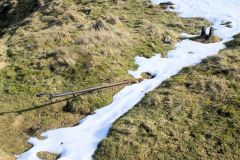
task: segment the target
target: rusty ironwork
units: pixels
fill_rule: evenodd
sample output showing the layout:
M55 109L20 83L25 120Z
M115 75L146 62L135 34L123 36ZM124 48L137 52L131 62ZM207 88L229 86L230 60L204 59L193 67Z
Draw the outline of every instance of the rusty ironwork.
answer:
M93 87L91 88L83 89L75 91L66 92L57 94L45 93L37 94L36 96L38 97L49 96L49 100L51 100L55 98L69 95L72 95L84 92L96 90L110 87L126 84L130 84L137 83L141 82L143 79L139 78L141 79L131 80L125 81L109 84L104 85L100 86Z

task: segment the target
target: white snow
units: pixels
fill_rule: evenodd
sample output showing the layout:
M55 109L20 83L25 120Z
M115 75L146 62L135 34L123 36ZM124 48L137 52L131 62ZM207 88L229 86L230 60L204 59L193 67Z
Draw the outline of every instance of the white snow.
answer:
M176 74L184 67L198 64L202 59L212 55L217 54L219 50L225 48L223 42L230 40L232 36L240 32L240 21L237 20L240 18L240 1L236 0L171 0L171 2L175 3L176 11L181 12L181 17L202 17L207 18L213 22L213 26L217 29L214 33L223 38L222 42L210 44L203 44L191 41L192 40L184 40L176 44L176 49L168 52L168 58L161 58L160 54L157 54L151 58L136 57L135 61L139 66L136 71L129 71L130 74L137 78L143 72L149 72L156 75L155 79L145 80L138 84L127 86L114 96L113 102L109 105L103 108L96 110L96 114L88 116L85 119L81 120L78 126L47 131L40 136L45 136L46 140L40 140L36 138L31 138L27 141L33 145L33 146L29 151L17 156L19 160L36 160L40 159L36 156L37 152L44 151L61 154L60 160L90 160L100 141L107 136L109 130L113 122L139 102L144 97L145 93L150 91L160 85L163 81ZM220 24L227 21L231 21L234 28L227 28ZM163 0L153 0L154 3L167 2Z
M240 1L238 0L185 0L152 0L153 3L158 4L162 2L166 2L170 1L174 3L176 9L173 11L180 12L180 17L199 17L206 18L213 22L213 27L217 29L215 32L218 36L222 37L225 41L230 39L235 34L239 33L240 29L240 24L239 20L240 16ZM233 28L227 28L221 24L228 21L232 21Z

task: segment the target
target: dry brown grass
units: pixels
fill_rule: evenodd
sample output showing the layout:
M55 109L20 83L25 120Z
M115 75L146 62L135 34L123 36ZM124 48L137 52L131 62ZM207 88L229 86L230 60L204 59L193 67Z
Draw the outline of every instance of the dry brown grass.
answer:
M16 158L12 156L9 156L7 153L3 152L0 148L0 159L3 160L16 160Z
M54 154L47 152L38 152L37 155L40 159L47 160L57 160L59 158L59 154Z
M6 40L2 40L1 42L0 40L0 70L4 68L5 66L6 68L7 63L5 62L6 60L6 52L7 48L4 44L4 41Z
M131 45L131 40L132 42L130 35L128 34L130 33L118 31L120 32L115 32L104 30L100 30L102 31L93 31L88 34L84 35L84 37L80 38L80 39L77 43L80 45L84 45L84 48L93 47L103 47L103 46L109 49L111 48L114 49L120 47L124 45Z
M6 65L6 63L4 62L0 62L0 70L4 68Z

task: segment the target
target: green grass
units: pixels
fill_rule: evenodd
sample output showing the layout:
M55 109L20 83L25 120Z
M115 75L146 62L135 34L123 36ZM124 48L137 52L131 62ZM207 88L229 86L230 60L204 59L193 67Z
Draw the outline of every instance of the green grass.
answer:
M141 0L117 1L104 1L76 0L38 1L36 5L35 2L27 0L5 0L0 2L0 17L7 16L7 19L0 19L0 95L0 158L22 153L32 146L27 143L27 139L33 136L39 136L44 131L61 127L73 126L80 120L96 109L104 106L108 104L112 101L112 96L118 92L123 86L105 89L80 95L76 97L65 97L68 99L59 99L49 103L44 102L34 96L38 93L43 93L47 92L56 93L81 89L133 78L127 74L127 70L133 70L137 67L134 63L134 57L138 55L146 57L153 56L152 52L162 53L165 57L168 50L173 49L176 42L180 40L179 33L197 34L203 25L208 26L212 24L208 21L200 18L179 18L177 13L164 12L160 5L149 7L150 2ZM55 157L41 152L40 156L47 157ZM163 46L167 36L169 46Z
M238 43L240 37L236 35L234 40L227 43L228 48L221 51L218 55L206 58L199 65L183 68L178 74L163 82L161 86L147 94L140 103L114 123L108 135L99 145L97 150L94 155L94 160L112 159L122 159L126 160L133 159L239 159L240 153L240 96L240 85L239 81L240 77L240 51Z

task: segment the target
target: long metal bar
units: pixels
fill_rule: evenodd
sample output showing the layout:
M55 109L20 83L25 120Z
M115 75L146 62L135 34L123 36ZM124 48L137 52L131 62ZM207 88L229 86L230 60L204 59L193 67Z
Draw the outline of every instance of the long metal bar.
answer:
M132 83L136 83L141 81L141 79L137 79L139 80L131 80L120 82L109 84L101 86L94 87L80 90L76 91L66 92L57 94L45 93L41 94L37 94L37 97L47 96L51 96L49 98L49 100L53 100L51 99L55 98L69 95L76 94L89 91L97 90L99 89L111 87L124 84Z
M53 98L64 96L75 94L88 91L96 90L109 87L116 86L118 85L131 83L134 81L124 81L122 82L121 82L110 84L105 85L101 86L94 87L80 90L76 91L67 92L63 93L57 94L52 95L52 99Z

